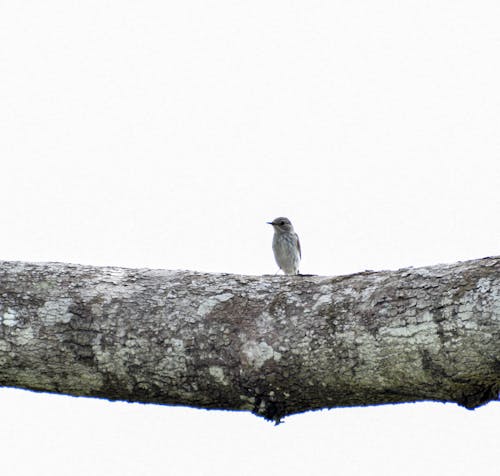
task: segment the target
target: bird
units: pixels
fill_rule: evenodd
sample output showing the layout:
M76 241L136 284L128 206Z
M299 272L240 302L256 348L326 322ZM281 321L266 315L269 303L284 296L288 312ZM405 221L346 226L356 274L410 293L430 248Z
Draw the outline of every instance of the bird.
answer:
M266 222L273 226L274 232L272 247L276 263L285 274L294 275L299 274L299 265L301 257L301 250L299 238L293 227L291 221L285 217L279 217L270 222Z

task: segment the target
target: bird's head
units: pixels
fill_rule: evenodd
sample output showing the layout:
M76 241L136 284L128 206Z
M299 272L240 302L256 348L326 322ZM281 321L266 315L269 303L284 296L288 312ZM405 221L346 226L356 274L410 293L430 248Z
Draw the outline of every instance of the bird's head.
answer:
M285 217L277 217L279 218L275 218L272 222L266 222L271 225L272 225L275 231L278 232L291 232L293 231L293 227L289 219Z

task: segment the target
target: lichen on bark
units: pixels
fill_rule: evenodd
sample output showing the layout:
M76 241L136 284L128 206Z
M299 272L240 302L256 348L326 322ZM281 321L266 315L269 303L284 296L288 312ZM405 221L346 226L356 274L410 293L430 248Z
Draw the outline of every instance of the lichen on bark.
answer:
M428 400L450 402L473 408L499 397L500 379L500 257L492 257L455 264L377 272L369 271L342 277L304 276L253 276L87 266L53 263L0 262L0 385L50 392L152 403L250 411L275 421L290 414L314 409Z

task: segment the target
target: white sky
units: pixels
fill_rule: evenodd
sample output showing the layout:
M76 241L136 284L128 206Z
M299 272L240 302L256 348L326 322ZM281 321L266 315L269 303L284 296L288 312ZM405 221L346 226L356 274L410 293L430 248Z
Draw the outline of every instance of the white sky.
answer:
M118 1L0 1L0 147L1 259L266 274L276 272L271 250L272 229L264 223L282 214L291 218L302 240L304 273L334 275L364 270L426 265L500 254L500 66L500 3L496 1L243 1ZM62 397L2 389L0 393L0 456L3 475L135 475L139 474L226 475L284 474L470 475L489 471L497 465L500 405L496 402L471 413L454 405L421 404L325 411L290 417L278 428L246 413L216 412Z

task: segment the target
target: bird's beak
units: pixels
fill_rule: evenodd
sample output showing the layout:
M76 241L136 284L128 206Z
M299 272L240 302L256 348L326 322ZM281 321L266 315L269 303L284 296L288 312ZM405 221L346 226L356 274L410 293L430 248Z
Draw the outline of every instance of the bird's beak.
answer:
M273 225L273 222L265 222L268 224Z

